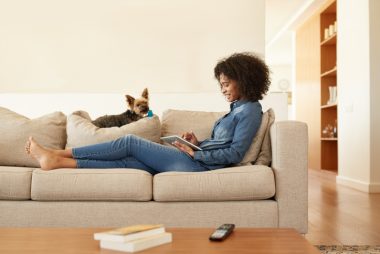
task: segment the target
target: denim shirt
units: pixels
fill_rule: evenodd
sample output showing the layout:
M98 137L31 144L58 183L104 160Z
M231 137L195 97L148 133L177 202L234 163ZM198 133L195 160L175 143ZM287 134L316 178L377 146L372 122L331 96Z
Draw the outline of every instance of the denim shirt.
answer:
M245 154L248 150L256 133L260 126L262 118L262 108L260 103L243 100L241 100L231 103L230 108L230 112L215 122L212 133L211 138L202 141L199 145L202 149L202 151L194 151L194 159L199 162L208 169L214 169L223 167L241 162Z

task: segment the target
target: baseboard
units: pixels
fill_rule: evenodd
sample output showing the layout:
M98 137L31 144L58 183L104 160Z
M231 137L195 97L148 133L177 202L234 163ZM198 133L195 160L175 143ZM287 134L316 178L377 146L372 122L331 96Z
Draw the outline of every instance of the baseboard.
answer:
M380 193L380 183L371 183L369 187L369 193Z
M339 184L361 191L369 193L380 193L380 183L369 183L361 181L347 177L341 176L337 176L336 178L336 182Z

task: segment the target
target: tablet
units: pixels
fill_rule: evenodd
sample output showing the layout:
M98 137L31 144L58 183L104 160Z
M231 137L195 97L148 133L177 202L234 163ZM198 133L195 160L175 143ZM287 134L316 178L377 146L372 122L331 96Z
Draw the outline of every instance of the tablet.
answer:
M197 151L201 151L202 149L199 147L180 137L176 135L171 136L161 137L160 139L167 143L171 144L175 141L179 141L177 142L190 146L193 150Z

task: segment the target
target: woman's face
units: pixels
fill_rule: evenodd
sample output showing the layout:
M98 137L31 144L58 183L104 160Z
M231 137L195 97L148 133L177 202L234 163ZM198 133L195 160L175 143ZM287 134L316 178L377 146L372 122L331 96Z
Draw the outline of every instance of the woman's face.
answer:
M221 91L222 93L225 97L228 102L232 102L241 98L239 89L238 85L236 81L228 78L228 77L223 74L221 74L219 78L219 80L221 87Z

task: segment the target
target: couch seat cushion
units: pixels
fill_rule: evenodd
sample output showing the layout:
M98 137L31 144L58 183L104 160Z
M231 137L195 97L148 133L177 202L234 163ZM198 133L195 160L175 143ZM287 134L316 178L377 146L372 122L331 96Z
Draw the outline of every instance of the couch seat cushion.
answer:
M32 174L33 168L19 167L0 166L0 200L29 200L31 197L31 184Z
M258 165L234 167L202 172L166 172L155 175L153 181L153 198L157 201L218 201L241 200L254 200L267 199L273 197L275 193L275 188L274 175L272 169L266 166Z
M134 169L59 169L51 171L45 171L38 169L33 172L32 179L31 198L34 200L109 200L144 201L152 200L152 175L145 171Z

